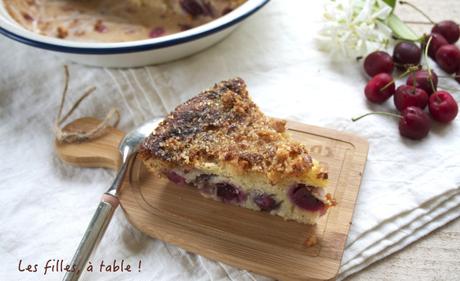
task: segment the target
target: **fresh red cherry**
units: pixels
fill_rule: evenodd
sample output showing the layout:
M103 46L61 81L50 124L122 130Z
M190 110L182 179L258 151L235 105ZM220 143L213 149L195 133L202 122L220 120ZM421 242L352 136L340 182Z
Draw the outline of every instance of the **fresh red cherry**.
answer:
M447 123L455 119L458 113L458 106L455 100L448 92L444 91L437 91L430 96L429 103L429 110L434 120L444 123Z
M426 37L425 40L424 44L425 46L430 38L431 38L430 44L428 50L428 54L431 58L435 59L435 56L438 49L443 46L449 44L445 38L440 34L436 33L432 33L432 34Z
M411 66L418 65L420 61L422 54L421 49L415 43L409 42L403 42L398 43L394 48L393 55L393 62L397 65L398 69L402 70L406 69Z
M460 82L460 66L455 75L455 79L459 84Z
M431 123L428 114L418 107L413 106L409 106L402 111L401 115L385 112L371 112L355 118L352 118L352 121L357 121L364 117L369 115L376 114L385 115L395 117L399 119L399 129L400 135L411 139L418 140L423 138L427 136L431 128Z
M417 88L413 86L407 85L400 85L396 90L394 97L394 103L396 107L399 111L403 111L406 108L410 106L415 106L423 109L427 106L429 97L427 93L423 89Z
M436 61L441 68L446 72L450 74L454 73L455 72L459 69L460 65L460 50L454 45L445 45L441 47L440 47L436 53Z
M382 103L392 96L395 92L395 87L393 77L386 73L380 73L375 76L370 80L368 82L365 88L365 95L368 100L374 103Z
M406 81L406 85L414 86L423 90L430 95L435 91L436 91L438 83L438 78L435 72L431 69L429 73L427 70L420 70L413 73L411 73L408 77Z
M447 41L448 43L453 44L459 39L460 35L460 29L457 23L451 20L444 20L434 25L433 29L432 27L432 32L441 34Z
M428 114L418 107L410 106L402 111L402 116L399 122L399 130L401 135L408 138L412 139L417 140L421 139L427 136L431 128L431 123Z
M372 77L380 73L386 73L391 74L393 70L394 66L393 60L391 56L387 53L383 51L376 51L371 53L365 58L364 65L365 72L370 76Z

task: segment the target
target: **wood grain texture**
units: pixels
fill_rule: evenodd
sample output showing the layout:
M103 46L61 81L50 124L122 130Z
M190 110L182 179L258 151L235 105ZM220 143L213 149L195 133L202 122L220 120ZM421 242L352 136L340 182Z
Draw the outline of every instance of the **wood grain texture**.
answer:
M141 231L151 236L179 246L189 251L242 268L283 280L333 280L338 271L349 229L363 171L367 156L368 145L366 141L349 134L288 121L288 128L294 138L306 144L313 156L328 167L330 177L328 190L336 199L338 204L314 226L285 221L281 218L204 198L195 189L176 185L149 172L138 159L133 162L129 175L125 180L120 195L120 201L129 221ZM101 166L115 168L119 163L117 147L124 133L111 128L107 135L92 141L79 144L57 144L58 155L64 160L74 164L89 167ZM98 125L98 120L85 118L76 121L67 128L74 130ZM318 238L318 244L312 247L307 247L304 242L313 235Z

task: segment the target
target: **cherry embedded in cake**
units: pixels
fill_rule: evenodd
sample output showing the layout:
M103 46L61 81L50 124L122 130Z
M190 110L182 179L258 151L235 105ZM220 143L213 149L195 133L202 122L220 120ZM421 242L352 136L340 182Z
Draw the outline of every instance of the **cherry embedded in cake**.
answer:
M195 187L204 197L258 211L280 216L286 219L308 224L315 224L320 216L324 215L335 203L330 194L326 193L328 174L324 166L310 156L305 146L291 138L285 128L286 122L265 116L250 98L244 80L237 78L219 83L182 104L169 114L150 136L142 143L139 154L148 169L165 177L175 184Z

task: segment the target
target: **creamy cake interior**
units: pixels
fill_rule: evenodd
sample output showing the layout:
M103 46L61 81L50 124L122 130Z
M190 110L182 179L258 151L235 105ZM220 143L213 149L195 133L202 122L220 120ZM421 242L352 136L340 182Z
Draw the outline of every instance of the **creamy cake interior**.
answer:
M205 170L173 168L174 169L165 169L160 172L174 184L193 186L205 197L219 201L236 205L250 209L269 213L273 215L277 215L287 219L309 224L314 224L321 215L324 215L331 204L331 198L325 194L324 189L303 183L292 181L286 181L275 186L263 181L255 175L252 177L241 177L223 174L214 174L212 169ZM152 170L156 171L157 169L151 166Z

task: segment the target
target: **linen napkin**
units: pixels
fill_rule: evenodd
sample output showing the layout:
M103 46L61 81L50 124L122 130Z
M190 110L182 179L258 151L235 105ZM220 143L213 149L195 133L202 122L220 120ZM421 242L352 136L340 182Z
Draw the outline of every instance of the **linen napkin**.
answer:
M122 113L120 129L127 131L155 116L163 116L177 105L218 81L237 76L244 78L256 103L269 115L354 133L368 139L370 144L369 156L339 277L341 279L400 249L437 228L460 216L460 161L459 146L460 128L458 120L447 126L435 125L430 135L420 142L400 138L395 120L383 117L369 117L356 123L351 122L350 117L372 110L394 110L391 101L381 106L367 104L363 95L365 80L357 63L332 63L327 55L317 50L313 39L321 24L322 3L318 1L290 1L272 1L259 13L249 19L226 40L199 54L172 63L133 69L106 69L70 64L71 79L68 105L90 86L96 86L97 90L77 111L75 117L94 116L102 118L111 107L119 107ZM63 84L63 64L69 63L48 52L27 47L0 37L0 60L2 68L0 76L0 149L2 160L0 167L0 221L2 225L0 232L0 276L5 280L59 280L64 273L43 269L49 260L69 262L95 209L100 196L115 175L111 170L73 168L61 162L53 151L53 124ZM91 261L96 270L84 274L83 280L270 280L265 277L210 260L144 235L129 225L122 212L118 209L98 250ZM114 260L132 265L132 272L100 272L100 263L110 264ZM26 265L37 266L36 272L25 271ZM443 81L449 88L456 85Z

